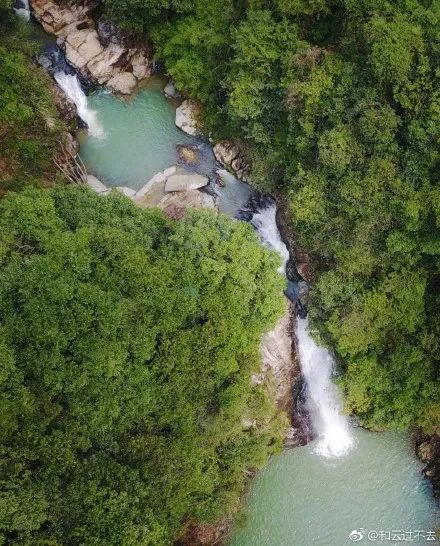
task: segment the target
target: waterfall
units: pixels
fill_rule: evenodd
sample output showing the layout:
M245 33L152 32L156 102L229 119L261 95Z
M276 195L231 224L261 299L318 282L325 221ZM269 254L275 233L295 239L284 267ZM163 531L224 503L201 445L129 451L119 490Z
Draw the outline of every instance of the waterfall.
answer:
M286 265L289 259L289 253L287 248L281 238L276 222L276 215L277 209L275 203L271 203L264 208L259 209L253 216L251 220L253 227L257 230L264 245L276 250L282 258L283 262L279 270L279 272L284 274Z
M342 406L340 391L331 379L334 368L334 360L326 348L318 346L310 336L308 330L308 318L303 319L297 318L297 331L298 349L302 372L308 388L307 406L318 440L315 452L325 457L340 456L348 452L353 443L347 417L341 414Z
M306 406L309 412L314 431L317 437L316 453L325 457L340 456L348 452L353 443L347 417L341 414L342 407L340 391L331 379L334 368L334 361L327 349L317 345L308 332L308 319L297 318L297 341L301 370L307 386L307 397ZM250 221L259 234L263 244L277 251L282 256L283 264L280 272L285 274L285 269L289 256L288 250L282 239L276 223L276 206L273 202L256 212Z
M89 134L93 137L101 139L105 137L104 131L97 118L97 113L89 108L87 98L76 75L72 74L67 74L61 71L55 73L54 77L60 87L64 92L75 104L77 108L78 116L88 125Z
M20 0L14 3L14 12L19 16L23 18L28 21L30 20L30 11L29 0Z

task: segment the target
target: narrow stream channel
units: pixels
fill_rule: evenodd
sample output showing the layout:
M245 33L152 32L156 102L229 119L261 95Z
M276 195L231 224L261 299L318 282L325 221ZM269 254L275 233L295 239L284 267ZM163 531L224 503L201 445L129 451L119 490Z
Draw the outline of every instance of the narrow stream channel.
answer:
M331 382L333 361L328 351L317 346L309 336L306 320L299 320L298 327L299 352L308 389L308 409L312 416L317 439L306 446L293 449L273 458L252 484L248 496L247 519L237 523L229 542L230 546L342 546L360 540L367 542L393 540L381 538L380 532L420 532L405 541L425 543L427 535L438 527L439 511L431 493L430 484L421 475L421 464L415 459L406 434L373 433L351 426L347 418L341 415L341 403L337 389ZM133 98L121 100L103 89L86 98L74 76L57 74L56 78L61 87L80 106L83 119L89 122L90 131L80 130L81 156L90 172L110 186L128 186L136 190L143 186L155 173L179 162L177 145L192 146L198 150L200 158L195 170L211 176L218 168L208 143L181 133L174 125L175 104L165 98L162 89L164 81L153 77ZM267 202L251 215L251 221L264 243L279 252L285 265L289 256L277 229L273 202ZM223 172L225 187L218 190L220 210L233 217L247 201L251 192L249 187Z
M435 530L439 515L429 484L421 475L422 465L416 458L405 434L373 433L349 426L348 419L342 416L339 394L330 379L334 363L328 351L317 346L308 334L306 320L299 320L298 327L299 351L310 394L308 404L316 427L317 439L307 446L291 450L273 459L252 484L248 499L248 514L244 524L237 523L229 544L233 546L340 546L352 543L348 536L354 529L363 529L365 533L386 531ZM130 152L125 156L126 144L119 146L87 136L82 142L81 154L92 173L102 176L105 182L114 185L128 184L135 188L142 186L151 174L151 163L157 171L176 162L176 144L196 144L195 140L177 131L174 125L174 107L157 88L157 81L153 86L145 88L129 102L121 100L102 92L92 95L90 102L110 139L130 143ZM274 205L269 204L256 212L251 221L264 243L278 251L286 265L288 253L276 226ZM222 192L231 192L226 202L245 203L248 196L240 183L230 182ZM203 172L213 170L212 157L207 155L199 168ZM224 207L225 199L220 199L221 209L232 216L238 208ZM143 116L147 119L132 124L132 120Z

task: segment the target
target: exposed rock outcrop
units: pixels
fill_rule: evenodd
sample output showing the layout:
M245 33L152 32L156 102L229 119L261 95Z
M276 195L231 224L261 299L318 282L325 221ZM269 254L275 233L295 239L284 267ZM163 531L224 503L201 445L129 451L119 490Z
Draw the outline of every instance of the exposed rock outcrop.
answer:
M107 86L114 91L119 92L123 94L130 94L136 86L137 81L133 74L129 72L121 72L111 77L107 82Z
M200 111L200 107L196 101L190 99L186 99L176 110L175 121L176 126L188 134L194 136L200 134L197 119L199 115Z
M79 150L79 144L77 140L73 137L71 133L65 131L60 134L59 139L59 146L56 152L53 157L54 162L58 165L61 170L67 167L71 164L73 158L78 154Z
M76 68L84 78L89 79L100 84L106 84L116 92L127 94L131 93L139 81L151 74L152 64L149 51L143 46L136 44L133 37L106 21L100 21L96 25L90 14L98 4L97 0L90 0L84 3L74 2L62 6L53 0L31 0L32 9L36 18L47 32L54 34L58 37L58 43L64 51L68 62Z
M423 469L423 473L431 482L433 486L433 490L435 498L440 498L440 437L437 433L431 436L418 435L416 439L416 453L419 459L426 465Z
M240 151L237 145L230 141L224 140L216 144L213 149L216 159L225 167L231 166L232 162L240 155Z
M61 115L62 119L69 125L76 125L77 119L77 108L74 102L66 96L66 95L55 82L52 81L52 93L54 98L54 102L57 109Z
M261 372L252 376L252 382L255 384L261 384L273 377L273 393L276 405L281 410L292 413L292 393L293 385L299 375L299 366L295 359L292 344L293 317L290 308L286 304L286 309L284 314L278 322L274 329L264 335L261 342L260 351L262 359Z
M119 186L114 189L132 199L139 207L157 207L163 210L168 217L175 219L182 218L189 208L217 208L215 197L197 189L202 187L209 182L208 178L196 173L187 173L176 166L172 166L158 173L149 180L138 192L126 186ZM108 195L112 189L103 184L96 176L88 174L87 179L87 184L94 191L100 195Z
M138 191L134 197L134 201L141 207L152 207L156 206L160 208L170 217L177 219L182 217L188 208L208 208L217 209L216 198L198 189L208 184L208 178L197 173L190 173L176 166L172 166L165 170L156 174Z
M299 249L297 249L295 253L295 258L296 267L297 271L302 278L308 283L313 283L314 279L313 270L310 261L309 256L304 252Z
M179 192L171 193L163 197L158 204L158 207L162 209L167 216L171 218L178 219L184 216L187 210L191 208L205 208L216 209L216 203L214 197L206 193L196 190L190 190L185 192Z
M232 171L236 177L245 181L248 181L249 172L250 168L242 152L237 144L231 141L223 140L216 144L213 149L217 161L228 170Z
M175 546L219 546L224 544L224 540L230 532L233 524L233 520L232 516L229 516L217 523L212 524L189 522L182 531L179 537L175 542Z
M80 148L79 142L75 139L71 133L67 132L65 133L64 134L64 139L63 146L65 150L67 155L71 157L75 157L79 152Z

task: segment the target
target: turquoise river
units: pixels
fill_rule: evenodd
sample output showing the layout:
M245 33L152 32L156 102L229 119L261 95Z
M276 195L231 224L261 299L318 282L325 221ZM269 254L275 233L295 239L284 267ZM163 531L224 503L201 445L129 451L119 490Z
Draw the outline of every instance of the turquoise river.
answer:
M245 517L239 518L227 542L229 546L344 546L355 542L395 544L399 542L426 544L439 543L432 533L439 528L439 509L433 498L430 483L421 475L422 464L414 457L414 451L406 435L393 433L374 433L339 422L339 432L350 449L338 457L325 456L316 442L287 451L273 458L251 484L247 494ZM67 94L71 94L90 128L77 132L81 147L80 153L89 171L109 186L128 186L136 190L142 187L155 173L179 162L178 145L190 146L198 151L200 161L192 168L212 177L217 167L209 143L182 133L174 124L176 103L165 98L163 91L164 82L159 78L153 78L130 99L120 99L102 89L86 98L75 76L61 74ZM233 216L250 195L246 185L223 173L225 178L219 197L220 210ZM34 39L44 47L53 47L55 39L47 35L37 26L33 26ZM265 225L267 240L276 238L274 247L283 247L276 226ZM260 215L265 222L271 215L269 208ZM330 407L326 413L334 420L335 409ZM321 355L316 345L311 355ZM306 335L306 343L314 345Z
M325 457L316 453L313 442L307 446L293 449L273 458L252 483L247 496L247 509L245 518L237 523L228 544L232 546L344 546L358 541L364 543L395 542L433 543L433 533L439 526L439 511L433 498L429 482L421 474L422 465L415 457L408 439L405 434L368 432L360 428L351 428L353 446L349 452L339 457ZM81 154L89 170L110 185L128 185L137 190L156 172L174 164L178 160L176 144L199 146L198 141L179 131L174 124L175 104L165 98L161 88L162 82L157 78L130 100L121 100L103 90L89 97L89 106L95 111L104 133L103 138L93 138L83 131L81 138ZM205 157L198 169L205 172L210 170L212 157Z

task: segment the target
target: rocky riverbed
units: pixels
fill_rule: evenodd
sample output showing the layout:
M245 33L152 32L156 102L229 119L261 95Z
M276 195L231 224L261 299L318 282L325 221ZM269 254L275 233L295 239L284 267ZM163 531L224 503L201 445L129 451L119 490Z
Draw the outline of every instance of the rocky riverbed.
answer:
M53 34L57 37L57 42L64 52L67 60L83 77L99 84L104 84L114 91L123 94L130 94L139 82L150 75L152 68L151 53L148 47L137 42L133 35L122 31L110 23L102 19L95 21L93 15L99 3L94 0L83 3L72 3L61 5L51 0L31 0L31 6L35 17L41 24L46 32Z
M130 37L114 28L110 31L107 23L93 18L94 4L76 5L65 8L53 8L51 3L38 0L33 4L35 14L48 31L57 36L58 43L65 53L68 62L76 68L83 78L109 87L117 93L130 94L142 79L146 79L151 71L150 53L144 46L135 44ZM142 206L160 206L170 217L179 218L189 207L198 206L219 209L219 197L206 191L205 174L197 174L191 166L172 165L157 173L138 190L122 185L116 188ZM299 400L303 393L297 357L292 343L295 326L291 304L287 304L286 313L273 331L268 333L262 341L262 370L252 378L256 384L266 383L272 390L279 409L294 414L292 391L294 384ZM223 141L214 145L213 149L217 162L242 180L250 180L250 167L238 142ZM201 135L200 119L201 115L200 105L187 99L177 110L175 124L189 135L197 137ZM212 544L219 541L229 528L232 520L226 520L215 526L190 526L186 544ZM426 462L425 475L433 480L438 479L438 442L430 438L423 438L418 444L417 452L420 458ZM313 273L306 256L296 248L296 257L300 259L299 268L289 259L286 264L287 276L298 280L298 275L309 281L313 281ZM91 175L88 182L94 190L105 195L111 189L102 181ZM74 115L72 105L60 99L60 107L70 119ZM298 444L298 431L290 429L291 446ZM248 427L254 426L251 419L242 425ZM143 66L145 70L138 69L134 66ZM139 61L138 52L143 60ZM75 148L70 149L75 154Z

